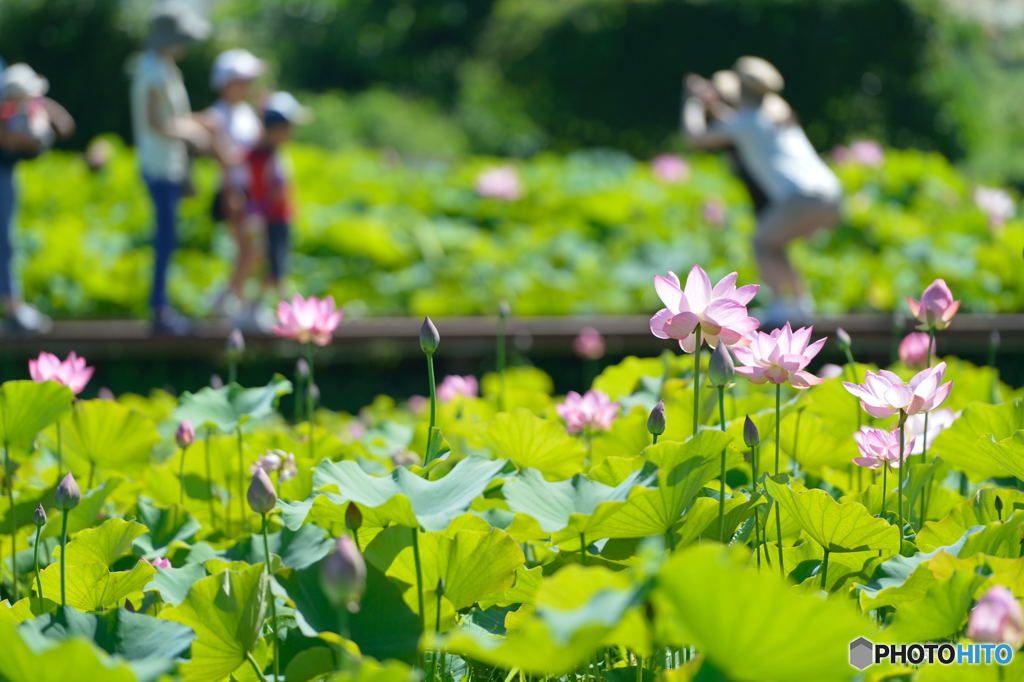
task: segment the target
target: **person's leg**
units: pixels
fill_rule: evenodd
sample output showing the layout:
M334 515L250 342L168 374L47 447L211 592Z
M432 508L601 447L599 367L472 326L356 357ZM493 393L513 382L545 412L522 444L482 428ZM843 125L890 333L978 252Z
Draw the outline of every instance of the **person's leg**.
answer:
M290 230L288 223L281 222L268 224L267 233L267 252L269 268L268 284L274 288L277 295L281 298L283 282L287 270Z
M755 256L759 266L762 278L779 300L794 300L806 295L806 290L802 279L796 271L788 257L787 248L791 241L810 234L819 229L833 225L839 218L838 203L812 197L801 197L797 196L770 206L761 213L754 238Z
M177 210L181 195L180 185L168 181L147 179L146 183L153 202L156 220L156 231L154 239L155 256L150 306L158 317L168 304L166 290L167 272L172 254L176 247L176 232Z
M15 191L13 169L13 165L0 163L0 295L3 299L6 312L10 314L14 309L17 299L12 268L12 256L11 235L15 204Z
M237 192L224 191L225 207L225 218L236 245L236 262L229 285L229 291L239 300L243 300L245 296L245 287L254 267L257 256L249 228L249 221L245 211L244 196Z

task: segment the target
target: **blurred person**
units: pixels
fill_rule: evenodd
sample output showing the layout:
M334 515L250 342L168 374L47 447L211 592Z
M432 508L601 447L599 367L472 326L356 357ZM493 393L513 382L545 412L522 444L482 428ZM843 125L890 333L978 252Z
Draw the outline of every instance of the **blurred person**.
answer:
M837 223L840 217L841 187L836 177L815 151L788 104L779 95L785 83L776 68L760 57L739 58L733 69L740 79L739 100L735 108L729 107L705 81L688 77L682 120L683 133L689 143L698 149L713 150L734 146L744 165L768 198L768 205L758 214L753 246L762 278L776 297L762 316L765 327L776 327L787 321L797 324L808 321L813 313L813 301L788 257L787 248L790 242ZM708 112L714 119L710 127L705 120Z
M265 63L245 49L230 49L218 55L214 62L211 75L211 86L217 94L217 101L200 115L200 119L213 136L213 151L221 169L220 186L214 198L212 214L215 221L227 223L236 244L236 263L228 288L214 303L217 313L229 315L236 326L251 327L252 308L247 311L240 308L245 297L245 285L257 259L256 250L246 217L246 208L249 179L246 157L262 138L262 126L259 115L249 101L252 82L266 72Z
M14 172L17 161L35 158L53 145L57 139L70 137L74 130L74 121L68 112L59 104L46 96L49 85L47 79L39 75L28 64L18 63L5 68L0 63L0 168L0 295L3 299L5 314L5 327L8 332L27 334L47 332L51 325L50 320L38 310L23 301L12 268L13 255L11 237L17 195Z
M249 153L246 160L249 176L249 191L248 214L263 224L265 231L268 268L264 282L263 293L271 288L280 299L284 294L284 279L287 273L293 212L291 193L291 173L281 148L291 138L294 126L309 121L310 113L289 92L276 92L268 96L263 113L263 133L257 145ZM272 327L273 319L263 320L258 318L253 321L262 329ZM257 302L258 311L270 312L268 308Z
M731 170L743 184L751 200L755 215L759 215L769 204L768 198L764 191L757 181L751 174L734 145L730 145L724 150L728 158ZM731 70L720 70L712 74L710 82L716 96L727 106L735 109L740 106L741 83L738 74ZM708 124L714 121L709 111L705 116Z
M184 57L191 44L206 37L210 26L186 5L174 2L160 4L151 20L144 51L135 66L131 89L132 121L136 147L141 170L153 204L156 218L154 273L150 298L154 333L184 335L191 331L191 324L169 306L166 290L167 272L172 254L176 247L178 206L188 180L190 147L203 152L210 147L210 134L192 114L189 98L177 62Z

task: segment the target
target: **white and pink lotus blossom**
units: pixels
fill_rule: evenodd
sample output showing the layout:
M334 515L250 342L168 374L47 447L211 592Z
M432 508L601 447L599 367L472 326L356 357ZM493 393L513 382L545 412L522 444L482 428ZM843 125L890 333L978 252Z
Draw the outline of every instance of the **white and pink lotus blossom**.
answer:
M62 362L56 355L46 352L41 352L38 357L29 361L29 371L31 379L39 384L48 381L54 381L65 386L77 395L86 387L94 372L94 368L86 365L86 360L72 351Z
M876 469L887 464L894 468L899 468L916 446L916 440L912 438L904 441L903 456L901 461L900 452L900 429L888 430L873 427L865 426L853 435L861 456L851 460L857 465L871 469Z
M995 585L987 591L970 612L966 634L967 638L980 642L1005 643L1017 650L1024 641L1024 614L1018 601L1010 590L1000 585Z
M684 289L674 271L654 278L656 291L665 306L651 318L650 327L653 335L661 339L675 338L683 350L689 353L697 350L696 331L700 331L702 340L713 348L720 342L733 347L747 344L747 336L759 326L759 321L748 314L747 305L759 290L759 284L736 287L737 273L729 274L712 287L707 273L698 265L694 265L687 277Z
M899 345L898 352L900 360L906 367L914 369L921 369L930 365L930 335L924 332L912 332L903 338Z
M872 416L878 418L886 418L900 412L908 416L929 412L940 406L947 398L951 389L952 382L941 383L946 369L946 364L942 362L933 367L919 372L908 382L904 382L899 376L889 370L881 370L877 373L867 371L864 384L842 383L846 390L858 398L863 409Z
M477 176L475 183L475 190L478 195L485 198L490 198L510 202L520 199L523 194L522 184L518 174L514 167L506 165L492 168L481 173Z
M673 184L683 182L689 177L690 169L688 164L680 155L665 153L654 157L651 161L651 168L657 178L663 182Z
M587 360L597 360L603 357L606 349L604 336L597 330L591 327L584 327L575 338L573 342L573 350L576 355Z
M919 301L911 297L907 297L907 302L912 315L919 320L924 328L939 330L948 328L952 319L959 309L960 301L954 300L950 289L943 279L936 279L925 289Z
M462 376L460 375L447 375L437 387L436 392L437 398L441 403L449 402L459 397L467 397L471 398L479 396L479 383L476 377L471 375Z
M1016 213L1016 206L1013 197L1005 190L998 188L979 186L974 190L973 197L975 205L985 213L992 227L1001 227L1008 220L1014 217Z
M279 302L277 310L278 324L271 330L278 336L292 339L300 343L313 343L319 346L327 346L343 317L343 311L336 308L333 297L329 296L322 299L312 296L304 298L296 293L290 302L284 301Z
M951 426L961 415L962 411L955 411L950 408L939 408L927 414L927 434L925 430L925 414L921 413L913 415L907 418L905 426L908 438L914 438L916 444L911 454L923 454L926 446L931 446L940 433Z
M170 560L165 557L157 557L151 560L144 557L141 559L148 564L159 570L168 569L172 567Z
M597 389L592 389L581 395L573 390L568 393L564 402L556 406L557 413L566 422L568 433L576 433L587 431L607 431L617 417L619 405L611 401L606 394Z
M736 346L733 351L742 366L737 366L735 371L739 375L747 377L752 383L762 383L769 382L775 384L789 383L793 388L802 390L821 383L825 380L807 371L806 367L820 351L826 342L827 336L812 343L809 341L814 327L800 328L794 331L788 322L785 326L770 333L753 332L746 347Z

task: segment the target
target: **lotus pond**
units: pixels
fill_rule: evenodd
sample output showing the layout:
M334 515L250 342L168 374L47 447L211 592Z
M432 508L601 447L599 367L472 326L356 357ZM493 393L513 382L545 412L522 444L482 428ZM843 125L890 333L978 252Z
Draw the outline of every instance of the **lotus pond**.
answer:
M757 287L737 287L733 276L713 287L696 267L684 285L673 275L657 278L656 290L666 306L652 318L652 333L670 338L660 358L629 358L604 370L583 393L554 396L551 378L536 368L499 366L481 377L434 377L433 355L445 334L426 319L421 334L424 396L399 403L384 394L353 415L316 406L315 351L342 321L332 301L296 299L280 308L278 334L304 345L309 361L294 377L268 376L266 384L75 399L93 374L85 359L39 355L22 378L0 384L0 436L5 460L0 543L0 678L7 680L505 680L1006 680L1024 677L1024 662L1011 656L1024 640L1020 598L1024 593L1024 399L991 368L925 353L885 371L856 362L857 339L817 340L809 329L758 332L745 307ZM851 665L850 643L862 637L874 643L984 644L1012 658L1007 666L878 663L861 672ZM941 335L959 305L941 281L909 304L929 333ZM811 365L824 343L836 343L849 360L844 367ZM293 392L300 412L284 416L278 402ZM245 356L239 339L231 344L232 377Z

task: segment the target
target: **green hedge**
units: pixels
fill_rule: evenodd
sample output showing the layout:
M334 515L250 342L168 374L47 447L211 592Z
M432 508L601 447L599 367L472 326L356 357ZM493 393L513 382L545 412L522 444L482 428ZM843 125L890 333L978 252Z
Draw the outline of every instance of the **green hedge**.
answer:
M478 197L473 188L478 173L505 161L486 157L465 157L453 163L411 163L391 154L355 148L333 153L298 145L291 151L299 193L294 262L295 286L305 294L331 293L355 314L492 314L498 301L508 299L519 314L642 313L657 309L651 277L670 268L681 273L698 261L719 277L735 269L746 283L758 279L749 244L753 223L745 194L717 157L693 156L689 181L667 185L654 177L648 164L618 153L594 151L565 155L544 154L517 165L524 189L524 198L512 203ZM936 277L945 277L968 310L1012 312L1024 306L1020 253L1024 245L1024 222L1013 220L995 229L971 199L972 186L939 155L892 151L880 169L845 164L838 169L848 193L847 216L840 228L795 247L794 254L825 312L893 309ZM109 169L92 176L76 156L54 153L20 167L23 201L16 241L25 258L24 275L29 298L62 317L144 315L151 259L149 205L130 151L118 146ZM227 277L233 247L225 229L211 225L207 215L215 177L210 164L199 165L200 196L183 204L182 245L171 276L171 295L185 310L202 315ZM704 213L709 201L720 201L727 207L724 225L710 224Z

